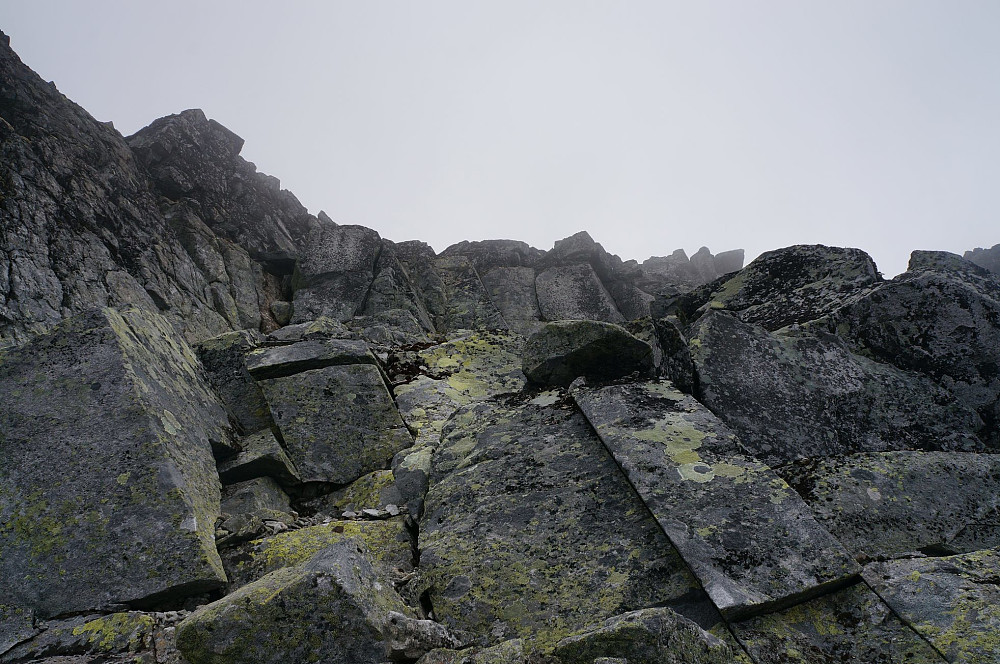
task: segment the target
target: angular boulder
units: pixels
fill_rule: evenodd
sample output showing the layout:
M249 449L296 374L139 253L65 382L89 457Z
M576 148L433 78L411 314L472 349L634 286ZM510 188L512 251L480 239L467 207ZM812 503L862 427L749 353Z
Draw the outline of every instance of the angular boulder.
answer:
M613 323L623 323L625 319L616 307L614 300L590 264L571 265L550 267L539 273L536 278L535 285L539 309L544 320L553 321L574 319L603 321Z
M371 564L366 547L357 540L349 539L329 545L302 564L279 569L192 613L177 628L177 645L190 664L321 662L332 664L381 664L402 656L413 659L436 647L454 646L458 643L437 625L424 625L381 578Z
M741 441L753 455L769 466L780 466L797 459L859 452L913 449L979 451L985 446L976 435L983 425L978 415L928 378L853 354L840 337L804 329L773 333L740 321L728 312L710 312L693 326L689 343L699 379L698 398L738 434Z
M230 437L225 411L206 385L193 352L162 317L137 310L102 309L66 320L50 333L0 355L0 489L0 573L9 602L32 609L40 617L105 607L126 602L140 603L197 593L219 587L226 579L214 542L214 524L220 512L220 486L211 449Z
M567 386L576 378L582 376L590 379L603 380L615 379L635 372L648 374L653 368L653 351L650 345L636 338L620 326L604 322L585 320L569 320L549 323L528 338L524 348L522 366L524 373L531 382L538 384Z
M371 471L385 468L396 453L412 444L413 440L403 423L377 367L371 364L350 364L311 370L285 377L264 380L260 383L289 455L303 480L347 484Z
M233 484L257 478L268 477L275 479L285 487L301 483L301 478L293 463L270 429L266 429L241 440L242 451L235 456L218 464L219 477L223 484Z
M792 605L851 582L861 570L843 548L813 517L804 501L770 469L744 454L734 433L699 403L663 382L614 385L599 388L581 387L573 390L573 398L665 533L686 561L724 617L734 619Z
M249 435L269 428L272 424L269 410L260 389L246 367L246 355L258 346L259 334L244 330L222 335L197 343L194 348L206 371L208 379L230 413L233 422L242 434Z
M375 364L375 359L364 341L345 339L316 339L302 341L288 345L256 349L249 352L246 357L246 366L251 376L257 381L288 376L308 370L348 364Z

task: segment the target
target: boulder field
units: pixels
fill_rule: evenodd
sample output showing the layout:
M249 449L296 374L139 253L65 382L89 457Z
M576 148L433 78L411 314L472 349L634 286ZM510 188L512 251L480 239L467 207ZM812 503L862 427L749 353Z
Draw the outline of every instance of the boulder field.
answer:
M906 273L887 281L860 249L797 245L768 252L744 267L742 250L621 261L583 231L543 251L514 240L463 241L438 253L420 241L391 242L370 229L312 215L279 182L239 156L243 140L197 109L162 118L129 138L97 121L24 65L0 37L0 663L252 664L260 663L581 664L996 664L1000 655L1000 285L996 247L959 255L917 250Z

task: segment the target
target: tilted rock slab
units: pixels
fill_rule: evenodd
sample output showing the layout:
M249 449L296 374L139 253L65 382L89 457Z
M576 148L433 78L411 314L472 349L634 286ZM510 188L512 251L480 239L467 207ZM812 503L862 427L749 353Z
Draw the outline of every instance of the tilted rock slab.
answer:
M346 484L371 471L385 468L395 453L412 445L413 440L403 423L377 367L371 364L350 364L306 371L286 377L264 380L260 383L287 450L303 481L318 481Z
M975 412L956 401L953 395L924 377L853 354L844 341L830 334L804 329L773 333L740 321L727 312L709 312L693 326L689 342L699 378L698 399L735 431L750 453L772 468L797 459L860 452L908 449L982 451L985 445L974 435L983 423Z
M919 635L909 627L864 583L860 583L782 611L731 624L734 634L757 664L945 664L945 659Z
M941 558L924 558L889 561L866 566L864 578L897 614L939 650L949 662L969 664L993 664L1000 655L1000 552L992 549Z
M669 605L708 628L719 622L718 615L675 550L564 391L550 391L535 396L515 395L499 397L458 410L445 428L442 443L434 454L431 480L419 537L421 555L416 588L427 593L437 619L449 626L478 635L484 645L520 637L551 645L575 632L620 613L654 605Z
M338 339L316 339L300 341L289 345L256 349L249 352L246 357L246 366L251 376L257 380L262 380L287 376L307 370L350 364L375 364L375 360L366 342L360 340Z
M529 337L524 347L522 366L525 375L531 382L541 385L555 385L565 387L579 376L595 379L615 379L634 372L649 374L653 368L653 350L650 345L640 340L621 327L611 323L588 320L565 320L548 323Z
M819 522L835 536L856 559L877 559L924 550L937 554L966 552L1000 545L1000 455L948 452L897 451L893 452L856 454L787 465L777 472L805 498Z
M194 348L206 371L208 380L228 410L234 423L243 434L248 435L267 429L272 425L270 413L261 391L246 367L246 354L257 347L261 335L247 330L224 334L195 344Z
M693 398L683 395L666 382L647 382L591 388L581 387L572 390L575 400L650 511L690 567L724 617L731 619L765 612L794 604L851 581L861 570L838 542L816 522L804 501L771 470L743 453L733 432Z
M227 414L202 380L194 354L162 317L137 310L102 309L67 320L50 333L0 355L0 543L0 573L8 601L32 608L40 617L201 592L217 587L226 579L214 542L214 525L220 510L220 489L211 447L227 438Z

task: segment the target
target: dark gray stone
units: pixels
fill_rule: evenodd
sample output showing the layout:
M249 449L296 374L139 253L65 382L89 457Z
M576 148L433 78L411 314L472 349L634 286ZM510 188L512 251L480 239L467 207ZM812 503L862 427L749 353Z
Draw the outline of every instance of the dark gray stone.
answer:
M259 335L249 331L237 331L202 341L193 347L206 370L208 379L230 414L230 419L242 434L247 435L267 429L272 425L269 409L261 391L246 366L246 355L259 344Z
M814 518L801 498L770 469L744 454L734 434L697 401L676 391L669 383L658 382L608 386L600 388L578 387L572 391L574 399L641 498L725 618L733 619L792 605L852 581L860 570L844 549Z
M977 415L927 378L853 354L842 339L819 331L791 330L777 335L740 321L727 312L712 312L701 319L692 329L689 343L697 369L700 400L733 429L750 453L772 468L802 458L859 452L910 449L979 451L985 447L975 434L983 425Z
M251 376L257 381L288 376L308 370L340 365L355 364L375 364L375 360L364 341L343 339L316 339L297 342L290 345L256 349L249 352L246 357L246 366Z
M616 307L613 299L590 264L585 263L576 265L551 267L537 274L535 285L539 308L543 319L548 321L571 320L591 320L615 323L623 323L625 319Z
M599 380L615 379L632 373L648 374L653 368L653 351L649 344L642 342L617 325L595 321L574 320L548 323L528 339L524 347L522 367L525 374L532 383L567 386L578 376Z
M0 455L5 461L0 466L0 575L5 581L6 602L32 609L41 617L201 592L219 586L226 578L214 544L214 525L219 513L219 486L211 445L230 436L224 410L203 381L194 354L162 317L133 310L120 312L104 308L68 320L47 334L0 356Z
M405 427L385 386L378 368L370 364L354 364L311 370L286 377L265 380L260 383L289 455L303 480L346 484L371 471L386 468L395 453L413 444L413 439Z
M266 429L241 440L242 451L237 455L218 464L219 479L225 484L233 484L261 477L271 477L286 487L302 482L293 463L270 429Z

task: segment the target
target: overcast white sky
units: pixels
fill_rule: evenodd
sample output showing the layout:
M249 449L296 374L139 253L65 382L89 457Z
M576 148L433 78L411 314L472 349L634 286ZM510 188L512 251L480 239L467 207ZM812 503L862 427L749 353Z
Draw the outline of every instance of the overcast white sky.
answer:
M367 225L391 240L422 239L438 250L463 239L514 238L544 249L582 228L622 259L668 254L676 248L746 249L749 257L798 242L860 247L870 252L887 277L902 271L912 248L957 251L1000 243L1000 3L996 0L685 1L309 2L171 0L167 2L0 0L0 26L25 62L100 120L111 120L126 136L161 116L197 106L247 140L242 155L281 180L314 213L324 209L337 222Z

